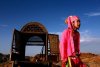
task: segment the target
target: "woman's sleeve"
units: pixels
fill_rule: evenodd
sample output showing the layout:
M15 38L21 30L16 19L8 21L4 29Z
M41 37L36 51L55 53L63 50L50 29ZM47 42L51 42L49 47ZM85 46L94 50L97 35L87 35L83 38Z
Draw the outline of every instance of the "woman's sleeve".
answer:
M60 51L60 56L62 61L63 59L63 61L67 59L67 41L66 37L67 39L66 34L68 32L64 31L62 34L60 41L59 47Z

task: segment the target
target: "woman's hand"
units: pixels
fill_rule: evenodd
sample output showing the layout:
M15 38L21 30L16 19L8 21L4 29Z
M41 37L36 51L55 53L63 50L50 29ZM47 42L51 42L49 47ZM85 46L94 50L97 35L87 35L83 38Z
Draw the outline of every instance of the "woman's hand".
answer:
M67 58L62 61L64 63L66 63L68 59Z

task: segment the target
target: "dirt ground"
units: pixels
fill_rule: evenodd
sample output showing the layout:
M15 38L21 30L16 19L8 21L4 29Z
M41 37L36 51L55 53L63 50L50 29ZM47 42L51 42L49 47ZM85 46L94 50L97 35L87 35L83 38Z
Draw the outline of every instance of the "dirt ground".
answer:
M82 53L81 56L82 61L88 65L88 67L100 67L100 55L98 55L90 53Z
M80 57L83 63L84 62L86 65L87 63L87 67L100 67L100 55L98 55L90 53L81 53ZM3 64L3 67L12 67L11 64L12 66L12 62L10 61L2 64L0 64L0 67L2 67ZM61 63L57 63L59 64L58 65L60 64L61 67ZM53 64L55 65L56 63ZM56 66L54 66L52 66L54 67ZM31 60L32 60L32 59L31 58ZM58 67L58 66L57 65L57 67Z

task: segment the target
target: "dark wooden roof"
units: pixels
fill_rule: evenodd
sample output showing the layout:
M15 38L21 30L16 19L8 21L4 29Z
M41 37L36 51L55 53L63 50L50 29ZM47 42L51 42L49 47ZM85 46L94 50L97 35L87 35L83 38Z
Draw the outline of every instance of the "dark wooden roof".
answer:
M31 22L29 23L28 23L24 26L22 27L21 32L26 33L48 33L48 31L46 29L41 23L37 22Z

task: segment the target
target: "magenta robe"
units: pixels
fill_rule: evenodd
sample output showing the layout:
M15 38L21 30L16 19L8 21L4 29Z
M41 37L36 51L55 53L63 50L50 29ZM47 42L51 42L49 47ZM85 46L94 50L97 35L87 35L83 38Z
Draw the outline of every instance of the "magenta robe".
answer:
M68 25L68 29L65 29L62 34L59 46L60 51L60 55L62 63L62 67L65 67L65 63L68 59L69 56L76 56L76 53L80 54L80 35L78 31L74 31L71 23L75 20L80 18L76 17L78 16L69 16L66 20ZM85 67L85 65L81 62L80 58L73 59L71 58L72 63L72 67L76 66L75 65L77 66L75 67ZM73 65L74 65L74 66L73 66Z
M62 34L59 47L60 49L60 54L62 62L63 61L67 61L65 60L69 57L67 56L75 56L76 51L77 52L80 53L80 40L79 42L80 38L80 35L78 31L72 33L72 31L69 27L68 29L65 29Z

